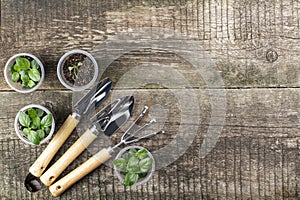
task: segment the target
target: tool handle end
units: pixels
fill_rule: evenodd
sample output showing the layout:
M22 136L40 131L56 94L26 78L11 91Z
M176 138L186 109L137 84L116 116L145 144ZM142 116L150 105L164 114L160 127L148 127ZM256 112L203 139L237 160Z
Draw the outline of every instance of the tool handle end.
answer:
M62 178L49 187L51 194L55 197L59 196L63 193L70 187L78 181L98 167L109 159L110 159L111 155L107 149L103 149L82 164L78 167Z
M44 174L40 177L40 179L46 186L50 186L57 178L85 149L95 140L97 136L96 135L92 133L90 129L87 129L83 135L61 156Z

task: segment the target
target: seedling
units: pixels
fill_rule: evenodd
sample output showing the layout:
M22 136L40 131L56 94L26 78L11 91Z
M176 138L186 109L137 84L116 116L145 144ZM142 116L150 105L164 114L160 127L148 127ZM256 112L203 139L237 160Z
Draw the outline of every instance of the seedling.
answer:
M69 70L72 75L73 73L73 80L74 80L78 78L78 73L79 67L83 65L83 63L82 62L78 62L77 65L69 66L68 69Z
M10 67L9 71L11 72L12 76L12 81L15 82L19 82L21 83L23 88L32 88L40 81L41 77L41 75L39 69L40 67L37 61L36 60L32 60L31 63L27 58L23 57L17 57L14 65Z
M138 180L147 176L149 171L152 167L153 161L153 159L148 156L148 151L144 148L139 150L132 148L124 153L120 158L118 158L113 161L113 165L119 170L121 174L125 176L123 184L125 186L131 186L135 184Z
M46 113L42 110L38 108L30 108L26 111L20 111L18 120L20 124L20 130L22 130L23 134L27 137L29 141L36 145L38 145L50 132L52 124L52 114L48 114Z

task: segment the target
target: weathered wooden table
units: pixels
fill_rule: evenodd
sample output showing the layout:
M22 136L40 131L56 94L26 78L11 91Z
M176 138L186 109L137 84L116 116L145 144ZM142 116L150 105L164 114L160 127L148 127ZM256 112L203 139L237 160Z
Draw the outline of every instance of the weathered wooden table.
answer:
M0 188L0 199L53 199L47 189L31 194L26 191L23 182L29 167L46 146L34 147L26 145L17 138L13 128L14 118L19 109L30 103L39 103L51 108L55 113L58 128L72 110L72 92L64 88L59 82L56 75L56 65L60 57L67 51L73 49L80 49L91 51L99 45L116 35L148 27L155 29L163 28L189 36L201 45L215 63L224 83L224 87L208 87L200 76L196 75L187 62L173 52L148 48L135 50L123 55L112 63L102 77L110 76L115 84L114 91L135 90L137 113L145 103L152 104L158 103L168 109L168 119L164 127L167 132L166 136L155 140L140 142L151 150L155 150L167 145L177 133L179 121L178 106L167 89L154 84L136 88L127 88L116 84L123 74L132 68L145 64L158 64L171 66L179 70L190 83L199 98L201 122L193 142L184 155L170 165L155 172L154 176L146 185L136 188L124 188L115 176L111 168L103 166L93 172L61 196L61 199L300 199L300 137L299 132L300 120L300 72L299 63L300 55L299 40L300 36L299 19L300 2L291 0L285 1L235 1L225 0L207 1L203 0L141 1L137 0L107 1L86 0L82 1L18 1L0 0L1 15L0 28L1 47L0 96L0 141L1 154L0 171L1 175ZM45 81L39 90L27 95L14 92L9 88L4 79L3 72L4 66L9 57L18 52L28 52L39 55L44 61L46 68L46 76ZM205 134L209 127L223 125L210 122L211 110L210 91L226 90L226 112L224 126L215 146L209 154L202 158L199 151ZM78 136L75 132L67 141L55 158L56 159L73 143ZM91 155L87 150L66 171L70 171ZM179 91L185 88L172 88Z

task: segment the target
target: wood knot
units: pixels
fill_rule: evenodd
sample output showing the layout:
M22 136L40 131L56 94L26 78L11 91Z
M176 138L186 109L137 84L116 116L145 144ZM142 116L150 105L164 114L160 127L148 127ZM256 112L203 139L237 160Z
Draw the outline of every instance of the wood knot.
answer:
M268 49L266 53L266 59L267 61L272 63L276 61L278 59L278 55L276 51L272 49Z

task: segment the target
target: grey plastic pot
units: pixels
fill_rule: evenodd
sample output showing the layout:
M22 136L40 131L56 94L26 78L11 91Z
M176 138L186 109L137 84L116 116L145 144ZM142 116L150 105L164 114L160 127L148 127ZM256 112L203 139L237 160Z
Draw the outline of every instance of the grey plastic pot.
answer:
M23 133L19 128L19 124L20 125L18 120L19 116L19 112L18 112L15 118L14 125L15 131L17 135L21 140L27 144L34 145L35 145L26 138ZM53 135L55 128L55 121L53 115L52 116L52 122L51 129L48 135L42 140L41 140L39 145L43 144L50 140ZM45 107L41 105L35 104L30 104L20 109L20 111L25 111L29 109L30 108L37 108L41 109L48 114L52 113Z
M94 57L89 53L85 51L81 50L71 50L63 55L60 59L57 66L57 75L60 82L67 88L74 91L82 91L89 88L90 87L94 84L97 79L99 70L98 67L98 65ZM72 55L77 53L85 55L88 59L89 58L92 63L94 68L93 71L93 76L91 80L86 84L77 86L78 85L72 85L68 82L64 76L63 71L63 67L67 58Z
M146 149L148 153L147 154L149 157L153 159L152 167L148 173L146 177L138 179L138 181L133 185L130 187L135 186L139 186L149 181L153 174L155 170L155 161L153 155ZM126 152L131 149L138 149L136 150L144 149L144 147L140 146L129 146L124 148L117 154L117 155L115 159L117 159L121 157ZM115 165L114 167L114 171L119 180L123 183L124 181L125 175L121 174L119 170Z
M5 66L4 73L5 79L9 86L14 90L21 93L29 93L34 91L38 89L44 80L45 74L44 66L42 62L39 58L34 55L27 53L20 53L10 57ZM36 60L40 67L41 77L40 81L37 83L35 87L31 88L23 88L21 84L19 83L13 82L11 78L12 76L11 72L9 71L10 67L14 64L17 57L21 57L22 56L26 56L30 57L35 60Z

